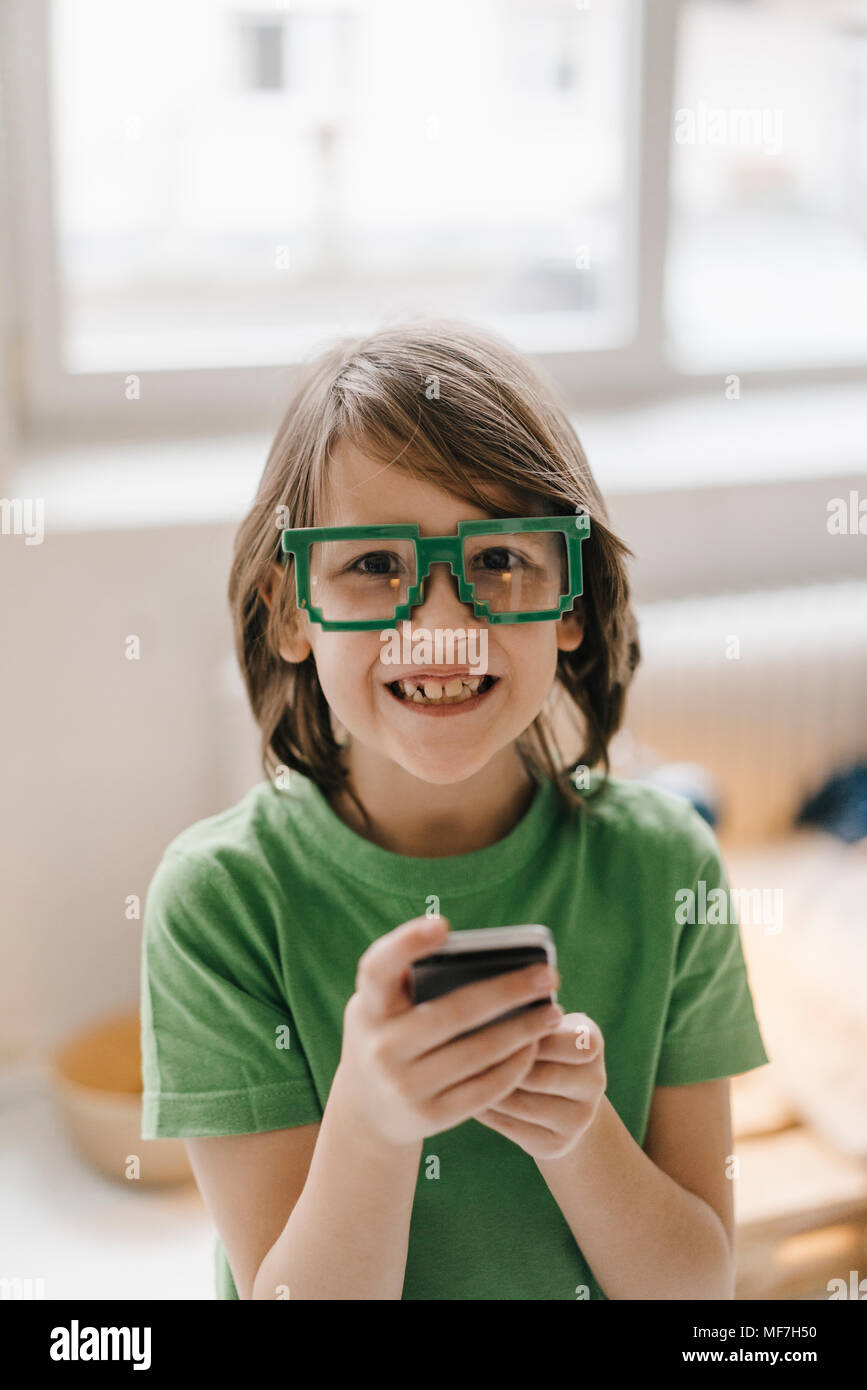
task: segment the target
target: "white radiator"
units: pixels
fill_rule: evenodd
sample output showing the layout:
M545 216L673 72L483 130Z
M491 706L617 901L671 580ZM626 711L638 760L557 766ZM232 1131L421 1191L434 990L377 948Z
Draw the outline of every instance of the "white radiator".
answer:
M762 839L786 832L802 800L836 769L867 754L867 581L649 604L638 612L643 658L627 700L626 737L618 741L615 771L627 773L647 747L666 761L692 761L706 766L719 786L725 823L720 828L733 840Z

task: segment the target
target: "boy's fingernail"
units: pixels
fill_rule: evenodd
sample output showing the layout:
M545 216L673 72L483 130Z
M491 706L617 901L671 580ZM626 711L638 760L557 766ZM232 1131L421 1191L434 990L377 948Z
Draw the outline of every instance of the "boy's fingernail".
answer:
M442 927L446 920L443 916L437 915L427 919L421 929L424 934L433 936L441 931Z

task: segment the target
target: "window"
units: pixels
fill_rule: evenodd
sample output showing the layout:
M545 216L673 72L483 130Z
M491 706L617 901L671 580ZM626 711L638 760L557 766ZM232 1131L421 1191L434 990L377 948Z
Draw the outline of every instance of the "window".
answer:
M814 372L830 381L858 376L867 357L867 21L862 0L442 0L221 0L22 0L0 11L11 49L6 103L12 167L9 203L21 271L25 416L42 431L76 420L84 434L126 422L123 383L128 374L149 373L139 427L255 428L284 394L283 374L333 336L431 312L486 323L541 359L573 408L687 393L730 372L750 372L754 384L778 384Z
M357 0L350 8L310 3L246 11L201 0L153 0L138 8L108 0L55 0L53 34L54 143L63 365L72 373L286 363L339 324L365 327L383 317L420 312L450 313L497 322L544 350L617 343L630 331L622 265L626 0L579 10L567 0L413 3L403 0Z
M863 361L867 353L867 7L801 0L722 3L718 0L687 0L680 13L672 170L672 210L666 284L666 312L673 355L683 370L733 370Z

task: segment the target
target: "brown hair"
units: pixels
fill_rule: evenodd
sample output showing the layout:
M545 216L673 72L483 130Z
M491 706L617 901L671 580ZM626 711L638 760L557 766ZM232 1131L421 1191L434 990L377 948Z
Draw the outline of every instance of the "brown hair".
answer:
M518 741L518 753L531 775L551 778L568 808L584 804L572 777L576 767L609 766L608 743L622 722L625 694L641 655L631 606L625 559L632 554L610 529L607 512L580 443L550 384L514 347L485 330L453 320L420 320L384 328L361 338L339 340L300 371L267 460L256 498L237 533L229 586L237 655L262 738L262 764L269 778L281 764L312 778L326 795L343 789L367 817L350 784L312 653L301 663L286 663L279 653L279 632L297 616L293 560L272 590L270 611L261 594L280 552L281 529L317 525L326 491L329 453L338 440L347 439L376 462L412 469L450 493L499 515L504 495L513 499L516 514L568 514L583 506L590 516L590 536L583 544L584 594L575 604L584 611L584 638L576 651L558 653L557 682L583 717L583 749L577 761L566 768L544 708Z

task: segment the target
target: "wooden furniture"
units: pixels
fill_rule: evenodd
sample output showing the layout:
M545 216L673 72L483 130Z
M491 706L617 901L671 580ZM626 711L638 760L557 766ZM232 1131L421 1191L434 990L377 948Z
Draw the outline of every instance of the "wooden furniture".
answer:
M828 1280L842 1278L849 1284L852 1269L867 1279L867 1160L842 1153L801 1121L775 1086L773 1064L732 1080L732 1105L738 1175L735 1181L735 1206L737 1225L737 1266L736 1299L820 1300L829 1298Z

